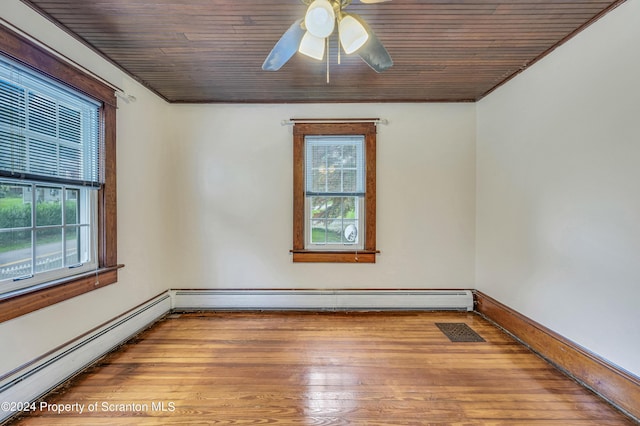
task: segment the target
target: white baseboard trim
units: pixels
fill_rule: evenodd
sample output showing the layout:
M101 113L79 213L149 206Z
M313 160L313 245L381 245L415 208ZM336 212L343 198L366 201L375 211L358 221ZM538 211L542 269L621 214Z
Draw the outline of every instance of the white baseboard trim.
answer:
M166 292L106 323L67 344L56 349L0 378L0 401L17 403L37 400L70 378L82 371L89 365L138 333L152 324L171 310L171 295ZM0 409L0 423L18 414L14 411L4 409Z
M245 290L215 289L171 289L173 309L178 311L201 310L453 310L470 311L474 310L473 295L470 290L307 290Z

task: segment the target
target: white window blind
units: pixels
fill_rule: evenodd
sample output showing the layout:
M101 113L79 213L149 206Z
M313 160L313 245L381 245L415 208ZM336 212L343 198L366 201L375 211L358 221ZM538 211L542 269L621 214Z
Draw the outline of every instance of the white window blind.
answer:
M100 143L99 103L61 84L4 57L0 56L0 176L50 182L98 187L104 182L101 163L102 151Z
M310 196L365 196L365 183L364 136L305 136L305 195Z

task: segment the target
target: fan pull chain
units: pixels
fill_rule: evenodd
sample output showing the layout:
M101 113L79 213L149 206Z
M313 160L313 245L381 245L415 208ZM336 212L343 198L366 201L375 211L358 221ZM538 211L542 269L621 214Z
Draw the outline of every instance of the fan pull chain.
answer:
M339 18L338 23L338 51L337 62L339 66L341 63L341 45L339 37L339 24L342 18L342 1L340 1L339 4L339 9L338 14Z
M326 69L326 82L328 85L330 81L329 74L330 64L329 45L329 37L327 37L325 38L326 44L326 56L327 60Z

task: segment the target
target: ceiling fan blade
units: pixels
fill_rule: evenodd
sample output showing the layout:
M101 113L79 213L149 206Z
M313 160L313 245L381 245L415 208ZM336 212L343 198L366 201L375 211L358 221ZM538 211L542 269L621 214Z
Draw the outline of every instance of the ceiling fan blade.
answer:
M305 32L301 25L303 20L303 17L293 23L287 31L286 31L275 45L265 60L262 66L262 69L268 71L277 71L297 52L300 42Z
M366 22L359 16L355 14L349 14L358 20L364 27L369 35L369 39L367 41L360 49L355 52L374 70L379 73L389 68L393 65L393 61L386 49Z
M390 1L392 0L358 0L362 3L371 4L380 3Z

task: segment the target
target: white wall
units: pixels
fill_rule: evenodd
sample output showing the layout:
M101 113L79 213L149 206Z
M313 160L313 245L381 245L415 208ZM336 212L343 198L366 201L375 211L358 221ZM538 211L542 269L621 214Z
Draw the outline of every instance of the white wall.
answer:
M166 141L166 134L158 124L165 121L169 105L54 26L17 0L1 0L0 17L50 45L60 52L137 97L139 101L127 105L121 102L117 113L118 229L118 260L127 266L120 271L118 283L0 324L0 375L29 361L130 309L167 289L165 266L170 255L165 249L166 239L163 234L166 223L172 220L166 197L156 188L168 186L168 153L162 148Z
M173 288L420 288L472 288L474 279L475 196L475 104L375 104L333 105L176 105L171 108L173 127L171 158L175 161L173 199L178 210L179 229L174 232L174 265ZM292 128L280 125L282 120L294 117L337 117L378 117L390 120L389 124L379 126L377 152L377 246L381 251L376 264L293 264L289 251L292 247Z
M640 376L640 260L640 89L640 0L629 0L525 72L478 103L477 170L477 289L636 374Z

